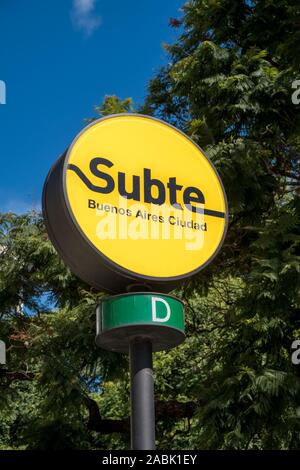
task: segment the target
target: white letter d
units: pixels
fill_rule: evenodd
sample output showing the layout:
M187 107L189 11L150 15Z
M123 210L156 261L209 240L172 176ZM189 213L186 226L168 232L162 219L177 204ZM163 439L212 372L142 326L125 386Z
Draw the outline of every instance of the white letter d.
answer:
M170 318L171 312L169 304L163 299L159 297L152 297L152 320L158 322L167 322ZM163 303L166 307L166 316L163 318L157 316L156 304L158 303L159 302Z

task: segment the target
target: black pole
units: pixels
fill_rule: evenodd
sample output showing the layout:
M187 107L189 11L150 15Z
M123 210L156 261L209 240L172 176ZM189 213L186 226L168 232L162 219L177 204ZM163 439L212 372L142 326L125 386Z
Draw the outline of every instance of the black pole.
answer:
M131 340L130 347L130 360L131 382L131 446L133 450L155 450L155 424L154 393L153 369L152 360L152 344L150 340L139 338Z

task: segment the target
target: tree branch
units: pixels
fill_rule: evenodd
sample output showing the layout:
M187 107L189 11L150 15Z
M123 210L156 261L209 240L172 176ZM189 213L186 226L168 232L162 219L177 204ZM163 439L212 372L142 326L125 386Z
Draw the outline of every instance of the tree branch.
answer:
M30 381L34 379L35 375L35 374L31 372L19 371L9 371L5 369L0 369L0 377L4 377L8 379L9 382L18 381L16 380L23 381Z
M122 420L102 419L97 402L89 397L85 397L85 403L88 409L89 415L87 426L89 430L99 432L103 434L108 434L116 432L119 433L129 433L130 429L130 419L128 418ZM156 400L155 403L156 418L159 419L170 417L174 419L191 418L194 414L196 410L197 404L194 402L181 403L176 401L164 401Z

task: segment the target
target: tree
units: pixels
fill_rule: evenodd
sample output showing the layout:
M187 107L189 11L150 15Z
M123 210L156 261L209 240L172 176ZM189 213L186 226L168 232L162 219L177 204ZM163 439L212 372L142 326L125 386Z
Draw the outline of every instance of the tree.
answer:
M132 105L132 98L127 98L123 100L114 95L106 95L103 102L100 106L95 106L95 110L98 116L102 117L107 115L123 113L127 113L134 112ZM93 117L86 120L89 122L93 122L97 117Z

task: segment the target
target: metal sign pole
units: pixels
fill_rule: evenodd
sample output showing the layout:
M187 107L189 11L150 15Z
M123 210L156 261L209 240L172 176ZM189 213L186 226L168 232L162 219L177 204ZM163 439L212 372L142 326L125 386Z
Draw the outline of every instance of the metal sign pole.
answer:
M144 338L134 338L130 343L130 361L131 383L131 448L134 450L155 450L155 419L154 396L154 387L152 357L152 345L151 341Z

